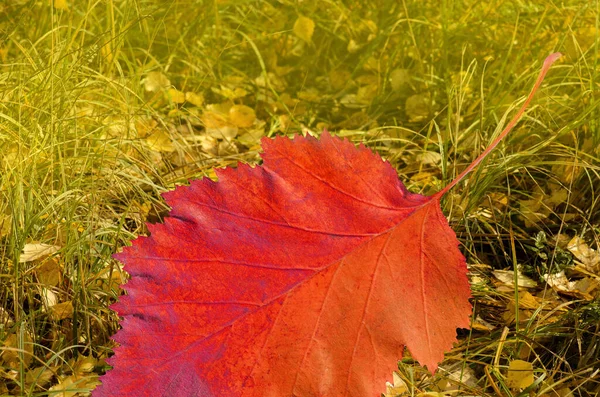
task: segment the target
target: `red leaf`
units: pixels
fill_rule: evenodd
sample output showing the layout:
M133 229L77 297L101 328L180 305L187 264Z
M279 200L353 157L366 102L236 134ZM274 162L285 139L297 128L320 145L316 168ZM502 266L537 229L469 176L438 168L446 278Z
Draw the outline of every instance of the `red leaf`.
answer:
M417 360L433 372L456 338L456 327L469 327L470 303L465 261L458 248L458 241L438 205L443 192L427 198L407 191L391 166L361 144L358 148L325 132L319 140L309 137L263 139L263 166L252 168L241 163L237 169L218 170L219 183L202 179L163 195L173 210L163 224L149 225L151 237L141 237L115 257L124 262L132 278L125 287L127 292L113 308L123 317L122 328L113 338L121 345L109 362L115 368L107 373L93 396L379 396L406 346Z

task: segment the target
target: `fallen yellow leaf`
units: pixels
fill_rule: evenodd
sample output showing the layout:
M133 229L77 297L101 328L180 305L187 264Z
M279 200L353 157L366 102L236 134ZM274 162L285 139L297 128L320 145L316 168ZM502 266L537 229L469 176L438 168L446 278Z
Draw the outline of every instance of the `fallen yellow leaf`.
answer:
M50 314L54 320L61 320L73 317L73 305L71 301L66 302L60 303L55 305L50 308Z
M201 107L204 103L204 97L202 94L198 94L193 92L186 92L185 95L185 100L190 103L198 107Z
M54 7L55 8L57 9L68 10L68 5L67 0L50 0Z
M151 150L157 151L168 152L173 152L175 149L172 141L168 132L162 130L158 130L145 139L147 143Z
M171 83L169 79L162 73L157 71L152 71L154 72L149 72L143 80L145 90L151 92L155 92L165 88L169 87Z
M299 16L294 24L293 31L296 36L308 43L310 43L315 29L315 24L313 20L307 17Z
M393 375L393 385L386 381L386 390L385 397L395 397L400 396L407 392L408 392L408 387L402 379L398 373L394 372Z
M533 365L527 361L519 360L514 360L510 362L507 375L507 384L509 388L514 389L523 389L528 387L532 385L534 381L533 370Z
M229 117L231 122L236 126L242 128L247 128L253 125L256 118L255 113L253 109L247 106L243 105L235 105L230 108L229 113Z
M171 101L175 103L180 104L184 103L186 99L185 93L174 88L170 88L167 92L168 96Z
M39 283L47 287L53 287L57 286L60 282L62 273L62 269L59 263L56 256L45 261L37 267L35 269L35 273Z

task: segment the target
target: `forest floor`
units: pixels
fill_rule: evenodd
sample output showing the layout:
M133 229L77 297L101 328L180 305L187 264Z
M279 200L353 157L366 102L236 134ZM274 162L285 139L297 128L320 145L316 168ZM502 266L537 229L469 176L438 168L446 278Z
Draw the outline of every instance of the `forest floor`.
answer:
M169 212L160 194L196 178L215 178L214 169L241 163L259 164L260 138L302 133L319 136L323 129L367 146L391 163L410 191L426 195L436 192L480 154L524 100L547 54L563 52L517 128L466 181L456 186L442 202L444 212L458 236L469 267L473 307L472 329L459 331L459 341L433 377L407 354L381 391L388 396L596 396L600 394L600 166L600 3L596 1L443 1L387 0L259 1L219 0L200 2L185 0L13 0L0 3L0 396L87 396L97 383L115 344L110 338L119 327L118 316L108 307L118 299L128 275L111 255L140 235L148 235L146 224L160 222Z

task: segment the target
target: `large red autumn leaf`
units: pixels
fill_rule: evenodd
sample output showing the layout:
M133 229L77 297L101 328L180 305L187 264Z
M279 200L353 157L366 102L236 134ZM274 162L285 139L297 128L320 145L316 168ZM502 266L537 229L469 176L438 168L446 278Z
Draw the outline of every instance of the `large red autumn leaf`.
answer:
M107 373L93 396L277 396L378 396L407 345L412 355L432 372L456 339L456 327L468 327L471 310L465 260L458 248L458 241L440 209L440 198L490 151L518 120L531 95L519 114L485 153L442 192L430 197L410 193L398 179L393 168L370 150L324 133L320 140L310 137L263 139L263 166L253 168L247 165L217 171L219 182L202 179L163 195L173 210L163 224L149 225L151 237L140 237L116 257L124 263L132 279L124 286L127 292L113 308L123 317L122 328L114 338L120 345L110 363L115 368ZM548 59L534 89L538 86L553 59Z

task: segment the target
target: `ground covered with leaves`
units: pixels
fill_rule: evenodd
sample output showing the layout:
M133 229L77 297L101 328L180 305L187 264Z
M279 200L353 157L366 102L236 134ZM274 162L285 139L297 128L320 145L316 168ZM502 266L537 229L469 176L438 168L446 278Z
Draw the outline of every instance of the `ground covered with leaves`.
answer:
M451 225L457 233L469 267L474 309L471 330L459 330L459 341L433 377L410 358L409 351L381 391L388 396L594 396L600 394L600 204L597 190L600 186L599 39L600 13L595 2L575 1L431 1L261 1L109 0L100 2L65 0L13 0L0 6L0 395L63 396L87 395L95 387L115 344L109 337L119 328L117 315L107 307L118 299L127 276L112 255L138 235L147 234L146 222L160 222L169 209L159 195L194 178L216 178L213 169L245 162L257 165L260 138L301 133L319 136L324 128L371 148L392 164L411 192L434 194L480 154L522 102L545 57L556 50L563 53L515 131L466 181L455 187L442 204Z

